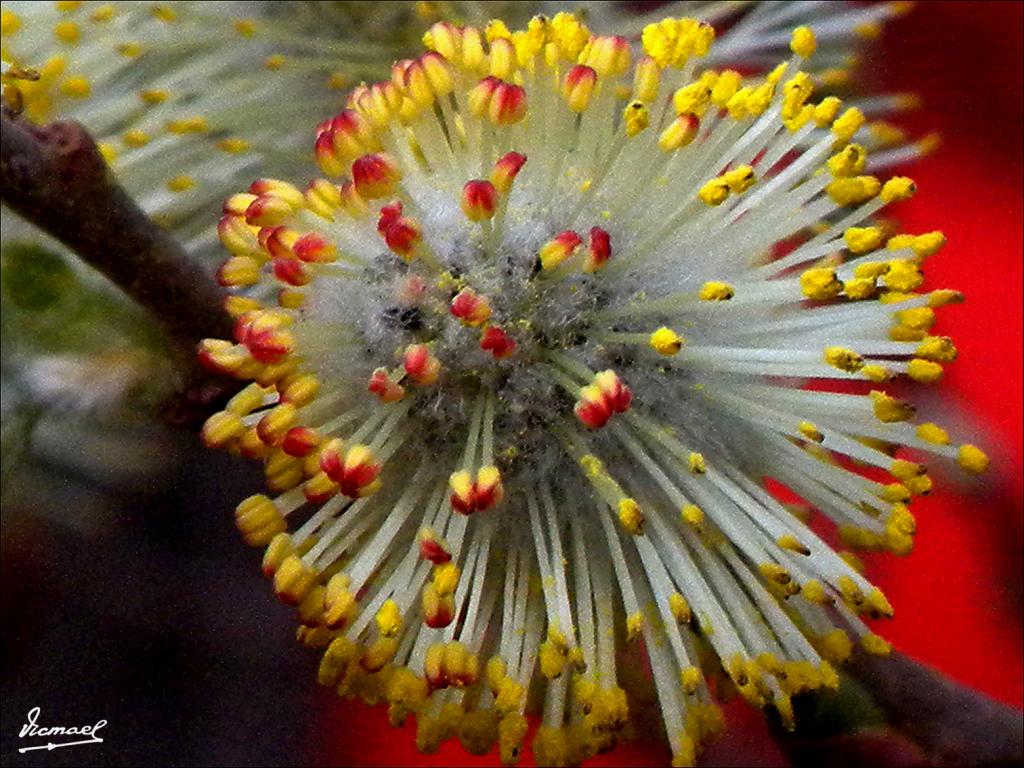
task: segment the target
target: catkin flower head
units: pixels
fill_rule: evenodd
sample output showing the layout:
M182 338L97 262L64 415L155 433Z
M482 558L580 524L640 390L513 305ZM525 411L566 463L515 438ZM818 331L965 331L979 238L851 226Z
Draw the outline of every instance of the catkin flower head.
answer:
M885 205L914 195L912 180L871 175L875 136L860 109L816 96L804 68L817 39L806 26L791 32L792 54L762 79L705 67L715 31L696 19L667 19L644 28L639 54L621 37L593 35L577 17L563 12L513 32L497 21L481 29L438 23L425 35L426 53L394 64L390 80L356 87L344 111L318 125L313 151L324 176L304 185L264 178L226 200L218 232L230 255L218 274L237 322L234 339L204 341L199 356L208 366L250 382L203 428L204 441L262 461L270 491L242 501L235 518L247 543L266 548L263 564L278 596L297 610L300 640L324 648L319 682L388 705L394 723L416 715L418 747L428 752L453 736L475 753L498 744L503 762L516 762L526 736L527 691L538 689L543 722L531 745L539 764L574 764L617 742L631 715L619 660L624 646L642 646L675 764L692 764L700 744L723 727L712 693L728 683L757 706L771 707L792 728L791 695L839 685L835 668L857 643L873 654L890 648L862 619L892 616L888 599L861 574L854 556L834 550L815 529L854 548L910 552L916 524L909 503L932 488L922 454L982 472L986 456L933 424L915 424L913 405L885 391L892 378L934 382L957 353L951 340L931 333L937 307L961 299L954 290L923 291L922 265L945 242L940 232L897 234L873 219ZM769 479L803 500L785 505L764 487Z

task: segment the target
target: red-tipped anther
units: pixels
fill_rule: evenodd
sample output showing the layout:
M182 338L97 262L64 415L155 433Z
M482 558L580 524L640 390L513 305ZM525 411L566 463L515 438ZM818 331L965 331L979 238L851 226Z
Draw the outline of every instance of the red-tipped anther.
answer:
M403 76L403 81L405 92L414 102L421 106L428 106L434 102L435 98L444 96L451 92L453 87L450 65L444 56L436 52L428 52L406 66Z
M422 239L422 233L418 223L413 219L405 216L399 218L390 225L384 234L385 241L390 250L407 262L415 258L417 249Z
M500 82L491 97L488 109L488 117L493 124L500 125L509 125L519 122L525 117L527 109L526 91L520 86L504 82Z
M274 226L280 225L290 217L296 209L288 199L273 193L267 193L259 196L250 203L245 212L245 217L248 224L261 227Z
M382 206L379 215L377 225L377 230L381 235L385 235L390 226L398 221L401 217L403 210L403 206L402 201L396 201Z
M582 244L582 238L574 231L568 230L560 233L540 248L539 257L542 269L549 270L556 268L575 253L576 249Z
M233 375L239 368L252 359L251 355L246 347L240 344L233 344L229 341L218 339L203 339L197 347L197 359L204 368L219 374Z
M469 471L461 470L454 473L450 476L449 486L451 490L450 501L453 511L465 515L470 515L476 511L474 482Z
M372 133L372 128L367 120L355 110L347 109L331 120L329 131L331 137L333 154L339 160L346 162L362 154L373 150L375 144Z
M281 449L290 456L301 458L308 456L320 444L320 438L316 431L308 427L297 426L288 430L281 442Z
M252 229L247 223L243 215L226 214L219 220L217 228L219 240L230 253L237 256L261 256L259 243Z
M479 469L477 473L477 478L473 488L473 503L476 511L484 511L500 503L503 498L504 492L499 470L494 466L486 466Z
M261 440L268 446L275 446L279 445L288 431L294 426L298 416L298 410L289 404L281 403L266 411L257 424L257 433Z
M312 278L312 274L309 268L301 261L295 258L289 256L287 257L279 257L273 259L273 270L275 277L281 282L293 286L301 286L309 283Z
M443 628L451 624L454 617L454 595L438 595L432 584L428 583L424 588L422 602L423 606L424 622L427 626L434 629ZM428 676L428 683L433 688L440 687L445 684L442 676L439 674L434 676L434 683Z
M606 370L595 375L594 383L601 391L605 397L612 411L616 413L623 413L629 409L631 402L631 392L614 371Z
M338 438L333 438L326 441L320 449L319 458L319 464L321 471L325 473L331 480L337 483L343 476L344 444L342 440Z
M279 362L294 349L294 339L288 331L282 328L278 321L265 313L253 312L241 316L236 323L236 337L246 346L253 358L262 363L271 365Z
M244 216L249 205L256 199L257 195L249 193L237 193L228 197L225 201L222 207L222 213L237 216Z
M233 256L222 263L216 271L216 279L222 287L232 287L253 285L259 282L261 273L260 263L254 258L247 256Z
M391 82L400 89L404 89L405 79L405 74L406 70L412 63L412 59L403 59L394 62L391 69Z
M498 194L496 188L490 181L478 180L471 180L464 185L461 201L462 210L468 219L475 222L492 219L496 211L498 200Z
M337 481L343 494L353 498L367 496L375 492L380 487L380 481L377 479L380 471L380 466L376 461L372 450L366 445L359 444L349 447L345 454L340 477Z
M401 172L394 160L389 156L383 153L362 155L352 163L352 177L356 190L363 199L379 199L393 194L397 184L402 178Z
M472 114L477 117L483 117L487 115L490 107L491 101L497 89L503 82L498 78L493 76L489 76L484 78L468 92L468 105Z
M496 358L500 359L510 357L514 352L517 345L514 339L499 327L493 325L486 328L482 336L480 343L481 349L489 352Z
M507 193L518 174L527 160L527 156L516 152L508 152L497 161L491 175L491 182L501 195Z
M597 73L593 68L583 65L575 65L566 75L563 86L563 94L571 111L582 112L588 107L596 86Z
M491 317L491 309L487 298L476 293L471 289L467 288L459 292L453 299L450 305L450 313L459 319L464 325L472 327L480 326Z
M603 76L620 75L628 71L630 64L630 47L627 39L620 36L598 36L591 39L585 62Z
M406 373L417 383L421 385L432 385L437 381L441 367L440 361L430 353L429 348L423 344L411 344L405 350L403 362Z
M347 165L343 159L335 153L333 137L333 133L328 126L328 129L318 134L314 143L314 153L317 165L323 173L329 176L336 177L344 175L346 171Z
M597 429L603 427L607 422L612 414L612 409L603 392L596 385L589 385L580 389L579 398L574 409L575 413L581 422L590 429Z
M263 227L258 234L259 240L273 258L293 257L293 246L300 236L298 232L286 226Z
M300 236L292 245L292 250L296 258L304 262L315 263L329 263L334 261L337 257L336 247L322 234L315 232L310 232Z
M583 271L587 273L593 273L601 269L611 256L612 252L609 232L599 227L592 227L590 233L589 248L583 264Z
M446 543L436 535L432 529L425 527L420 530L418 538L420 556L436 565L443 564L451 561L452 556Z
M391 379L386 368L377 368L371 376L368 386L368 390L378 396L381 401L385 403L392 403L402 399L405 394L405 389L399 384Z

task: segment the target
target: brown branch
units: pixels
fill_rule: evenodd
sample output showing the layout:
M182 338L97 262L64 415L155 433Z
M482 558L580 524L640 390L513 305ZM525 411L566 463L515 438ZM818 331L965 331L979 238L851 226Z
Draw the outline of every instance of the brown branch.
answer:
M1020 766L1024 760L1024 714L957 683L899 653L879 657L857 652L848 666L839 692L807 695L794 702L798 707L796 733L785 733L777 723L772 731L795 767L836 768L843 766Z
M114 179L90 134L78 123L64 121L38 126L16 119L4 108L0 136L0 198L4 204L64 244L155 316L175 343L178 360L187 360L185 392L164 414L168 420L186 426L204 418L206 410L236 385L195 370L193 351L197 342L206 337L232 338L232 321L223 308L223 293L212 277L197 264L171 235L152 221Z

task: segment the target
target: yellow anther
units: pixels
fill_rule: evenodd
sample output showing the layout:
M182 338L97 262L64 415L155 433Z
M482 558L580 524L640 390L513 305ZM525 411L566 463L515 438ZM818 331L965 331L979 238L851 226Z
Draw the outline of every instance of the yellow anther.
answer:
M170 98L170 94L167 90L161 89L146 89L139 92L139 98L145 103L149 105L156 105L165 102Z
M494 42L495 40L504 39L510 40L513 35L505 23L499 19L492 19L487 24L484 30L485 37L488 43Z
M707 205L712 207L720 205L728 198L730 191L729 184L721 177L712 179L702 186L698 193L699 199Z
M735 294L735 290L733 286L727 282L717 281L708 281L703 284L699 292L699 298L704 301L723 301L731 299Z
M936 319L934 310L929 307L918 307L910 309L894 311L894 318L899 325L904 326L910 329L923 332L929 330L934 324ZM920 340L924 337L922 336L914 340Z
M802 421L798 427L799 432L806 438L814 442L820 443L824 441L824 435L812 422L806 421Z
M893 259L888 264L889 268L882 277L882 281L887 287L900 292L911 292L923 285L924 277L916 261L904 259Z
M195 186L196 182L194 178L188 175L179 175L168 180L167 187L169 191L180 193L188 190Z
M780 62L766 77L766 82L776 87L782 80L788 70L789 66L787 62Z
M947 445L951 442L948 433L941 427L934 423L923 423L917 426L915 431L917 436L921 439L929 443L937 445Z
M878 383L883 383L892 380L895 375L891 370L880 364L872 363L864 366L860 369L859 373L864 377L870 381Z
M647 128L649 124L649 112L646 106L640 101L636 100L627 104L623 111L623 118L625 129L627 136L632 137L636 136Z
M626 531L633 535L639 535L642 533L645 520L645 516L639 504L632 498L627 497L622 499L618 502L618 517L621 524Z
M711 102L719 107L725 107L741 87L742 81L742 75L738 72L734 70L725 70L719 74L711 91Z
M66 44L74 44L78 42L81 36L81 31L79 25L72 21L63 21L56 24L53 31L55 38L59 41Z
M690 114L702 117L706 112L710 104L711 90L705 83L698 81L678 89L673 96L673 104L677 115Z
M800 593L804 598L813 603L821 605L833 603L833 599L828 593L822 583L816 579L810 579L801 584Z
M849 108L832 123L832 131L839 141L846 142L850 141L857 132L863 125L865 121L865 117L861 110L855 107Z
M867 156L866 150L860 144L849 144L827 161L827 166L831 175L837 178L844 178L856 176L862 173L866 164Z
M151 13L153 17L162 22L169 23L176 21L178 17L176 11L172 8L166 5L157 5L152 8Z
M840 629L834 629L823 636L819 639L820 651L823 656L831 662L836 663L843 663L848 660L852 652L852 642L847 633Z
M805 556L811 555L811 550L792 534L785 534L777 538L776 542L779 547L788 551L793 551Z
M690 694L696 693L703 681L703 676L697 667L692 665L685 668L681 671L681 684L685 693Z
M813 115L816 125L821 128L829 127L834 123L842 107L842 103L840 99L831 96L824 99L815 106Z
M862 357L854 351L842 347L835 346L824 349L824 360L831 366L844 371L851 372L857 372L863 367L864 361Z
M14 11L4 8L0 13L0 35L6 37L15 34L21 27L21 19Z
M566 654L549 640L542 642L538 652L538 658L541 674L548 679L553 679L558 677L563 673L566 663Z
M703 510L695 504L685 504L681 509L681 517L684 522L700 530L703 525L705 517Z
M913 180L907 177L893 177L886 181L881 191L880 196L882 200L886 203L908 200L913 196L916 191L916 185Z
M792 120L802 111L805 104L813 92L813 85L810 76L803 72L799 72L783 84L783 103L781 113L783 120Z
M108 142L100 142L97 146L105 162L109 165L117 159L118 155L118 151L116 147Z
M809 299L822 301L836 298L843 289L843 284L838 280L834 269L826 267L810 268L800 275L800 285L802 294Z
M958 464L965 470L973 474L979 474L985 472L989 464L989 458L981 449L971 444L965 444L959 447L958 454Z
M248 141L238 138L226 138L218 141L217 145L219 149L230 154L238 154L243 153L249 150L251 145Z
M869 633L861 638L861 644L865 651L873 655L886 656L891 652L892 646L879 635L873 633Z
M909 479L904 482L911 494L915 496L921 496L928 495L933 488L933 482L928 474Z
M80 76L70 76L62 81L60 87L62 93L71 98L83 99L89 97L91 93L91 86L90 82L86 77Z
M943 368L941 364L933 361L917 358L913 358L907 365L906 373L913 380L923 383L934 383L942 379L943 373Z
M403 621L401 612L396 603L391 599L387 599L381 606L376 615L375 619L379 632L385 637L393 637L401 630Z
M874 176L856 176L852 177L835 178L827 187L827 193L836 204L842 206L861 204L877 196L881 188L880 182Z
M460 576L460 568L453 562L449 562L434 567L433 576L433 585L439 595L444 596L454 593L456 587Z
M874 278L855 278L843 282L843 292L850 300L864 300L872 298L876 294L877 286Z
M875 416L880 422L891 423L905 421L913 417L915 410L912 405L904 401L894 398L883 392L877 391L871 391L870 395Z
M790 48L793 53L803 58L808 58L816 51L817 45L815 34L811 28L806 26L799 26L792 31L790 43Z
M783 120L784 126L792 133L798 131L806 125L813 119L814 109L811 105L804 105L793 117Z
M590 38L590 31L573 13L559 12L550 20L550 36L560 57L569 61L575 61L578 57Z
M870 261L858 264L854 271L855 278L868 278L873 279L883 276L889 269L889 262Z
M681 623L688 623L692 617L691 609L688 602L682 594L675 592L669 596L669 608L674 618Z
M740 194L746 191L757 182L756 175L752 167L748 165L742 165L721 175L721 178L728 184L730 191L735 194Z
M746 110L749 115L754 117L759 116L765 112L770 105L774 96L775 88L775 84L769 81L751 90L746 102Z
M760 571L768 580L781 585L788 585L792 583L792 576L786 568L780 564L771 562L765 562L758 565Z
M908 487L902 483L895 482L886 485L880 495L884 500L894 503L901 503L909 501L912 495Z
M669 356L677 354L681 349L684 343L684 339L673 330L667 327L662 327L650 334L649 343L654 350L663 355Z
M691 452L688 457L688 467L691 472L695 474L704 474L707 470L707 466L705 458L701 453L695 452Z
M138 129L133 129L126 132L122 137L122 142L127 146L133 148L141 147L147 144L152 139L149 135L143 131Z

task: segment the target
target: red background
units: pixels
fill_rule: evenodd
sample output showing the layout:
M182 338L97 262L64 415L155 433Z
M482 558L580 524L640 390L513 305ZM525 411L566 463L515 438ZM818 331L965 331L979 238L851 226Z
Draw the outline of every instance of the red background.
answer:
M930 287L954 287L965 292L967 303L941 311L938 332L954 337L961 354L940 386L941 399L962 415L937 414L938 398L926 404L926 414L981 443L993 458L993 467L981 483L946 485L914 505L919 524L915 550L909 558L875 557L869 563L869 576L882 587L896 608L896 618L880 629L899 649L961 682L1019 708L1022 704L1021 564L1022 317L1022 4L997 2L928 2L889 24L881 40L866 52L862 72L875 92L914 91L924 98L923 108L898 120L919 136L938 129L944 142L935 154L905 170L918 182L918 196L895 212L907 232L945 231L949 245L926 264ZM326 691L315 700L322 710L309 741L324 745L319 760L350 765L498 765L496 756L473 758L451 741L434 757L416 752L412 724L399 732L388 725L385 709L340 702ZM740 703L728 706L729 732L713 750L715 764L777 764L784 759L768 739L760 714ZM657 765L667 763L667 752L659 745L626 745L591 762L595 765Z

